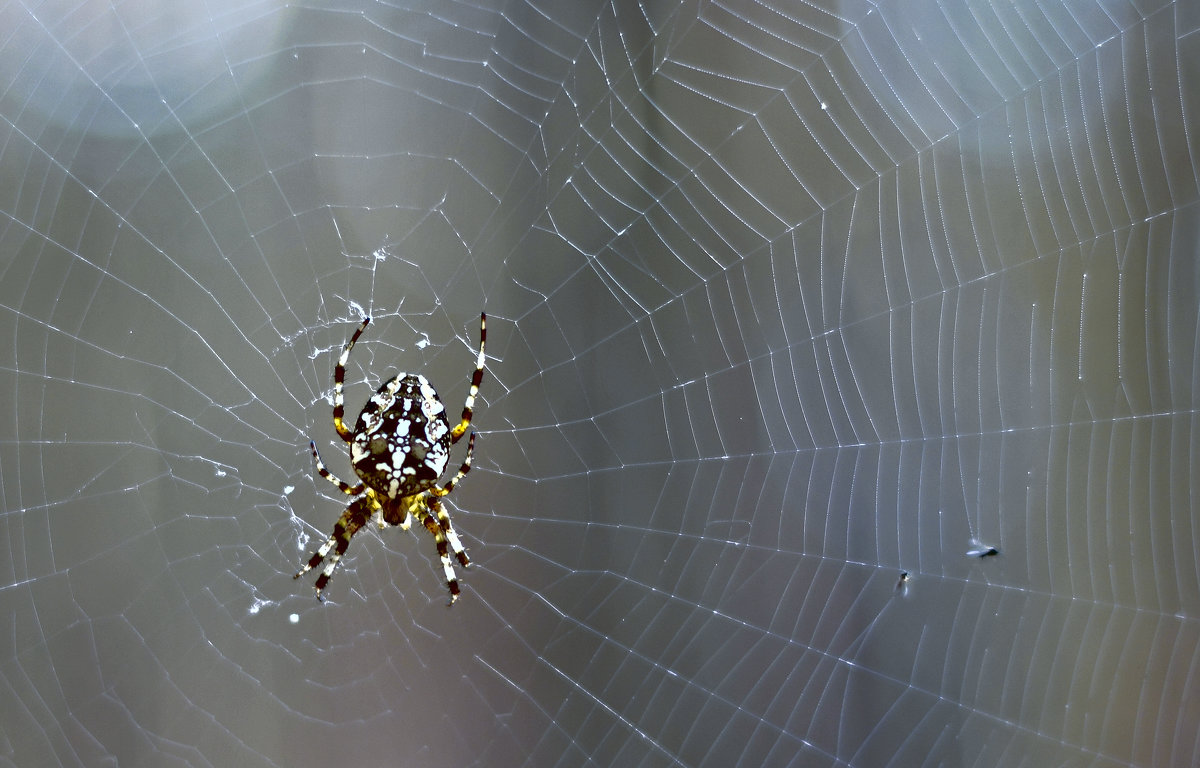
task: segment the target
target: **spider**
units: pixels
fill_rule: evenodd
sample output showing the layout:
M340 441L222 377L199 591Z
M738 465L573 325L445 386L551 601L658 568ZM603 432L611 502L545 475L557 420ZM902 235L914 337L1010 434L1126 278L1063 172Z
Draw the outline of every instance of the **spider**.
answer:
M375 520L381 529L391 525L407 531L415 515L434 538L453 604L461 593L447 545L464 569L471 563L441 502L470 470L476 433L471 432L464 461L455 476L442 486L436 484L448 466L450 449L468 431L485 366L486 314L481 314L478 359L460 421L451 430L441 398L423 375L400 373L384 383L363 407L352 432L344 423L343 389L346 363L356 342L371 320L366 316L345 347L335 367L333 422L338 435L349 445L352 465L361 482L352 486L326 469L313 440L309 444L318 473L347 495L355 498L337 521L329 538L321 545L293 578L297 578L329 558L314 586L319 600L351 538L370 520Z

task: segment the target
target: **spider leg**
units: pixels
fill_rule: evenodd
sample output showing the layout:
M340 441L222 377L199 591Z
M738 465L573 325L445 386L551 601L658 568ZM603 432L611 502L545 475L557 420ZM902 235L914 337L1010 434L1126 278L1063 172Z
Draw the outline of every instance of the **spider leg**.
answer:
M473 451L475 439L475 433L472 431L468 444L467 452L464 461L456 475L447 482L444 487L439 487L435 485L428 489L428 492L431 496L440 498L451 493L456 484L470 471L472 463Z
M371 320L366 316L360 325L346 345L335 367L334 382L334 401L333 418L335 429L344 442L351 443L353 431L343 424L344 415L344 400L343 395L345 372L345 366L356 342Z
M355 486L351 486L339 478L327 469L320 457L314 442L310 440L310 446L316 465L317 470L320 475L338 487L344 493L352 496L357 495L363 492L365 487L361 482Z
M453 604L458 598L461 592L453 565L449 556L446 537L441 524L432 516L430 507L426 506L429 502L425 497L419 497L418 503L414 505L414 510L424 526L434 538L448 587L451 594L449 605ZM440 504L436 499L432 499L432 503L440 508Z
M451 519L438 498L432 498L429 507L436 512L440 527L448 541L451 549L461 565L466 568L472 564L463 546L452 525Z
M321 563L328 555L328 562L315 583L315 588L318 600L324 600L322 593L339 561L345 552L352 537L367 521L371 513L371 497L364 497L352 502L335 524L332 535L313 554L305 566L292 577L298 578Z
M448 540L455 555L464 568L470 565L470 561L461 542L453 528L449 517L440 502L440 498L449 494L460 480L470 471L475 440L475 433L472 432L468 444L467 453L459 472L443 487L434 486L428 490L430 497L429 505L430 509L436 511L440 528Z
M469 393L466 399L460 423L451 430L451 444L456 444L469 427L472 419L475 399L478 394L485 367L486 314L481 312L480 335L480 342L477 361L477 367L473 375Z

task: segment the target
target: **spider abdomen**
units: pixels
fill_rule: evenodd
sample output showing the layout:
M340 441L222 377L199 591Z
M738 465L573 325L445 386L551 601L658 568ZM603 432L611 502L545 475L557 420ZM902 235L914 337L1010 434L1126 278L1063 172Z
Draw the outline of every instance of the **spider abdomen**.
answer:
M355 427L350 449L354 471L369 487L391 499L413 495L433 486L446 469L449 460L450 430L444 406L435 390L423 375L401 373L383 384L363 408Z

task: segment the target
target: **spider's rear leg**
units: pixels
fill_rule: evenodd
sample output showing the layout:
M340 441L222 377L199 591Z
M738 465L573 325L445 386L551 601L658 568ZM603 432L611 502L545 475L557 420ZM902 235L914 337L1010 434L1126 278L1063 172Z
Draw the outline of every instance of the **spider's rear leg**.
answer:
M435 485L428 489L428 493L437 498L448 495L470 470L472 465L473 451L476 435L472 431L468 444L468 446L464 461L456 475L452 478L442 487Z
M364 491L365 485L361 482L354 486L351 486L328 470L324 464L318 452L314 441L310 441L310 448L315 461L316 467L320 475L338 487L343 493L353 496L360 494Z
M371 505L368 496L352 502L335 524L332 535L312 555L308 562L293 578L298 578L321 563L328 555L328 562L315 583L315 589L318 600L324 601L322 593L339 561L345 552L352 537L367 521L371 514Z
M343 394L345 374L345 366L356 342L370 322L370 317L365 317L360 325L346 345L335 367L334 382L334 401L333 418L335 429L341 438L349 444L352 440L353 431L344 425L344 399Z
M473 416L474 403L479 391L483 376L485 365L486 313L481 313L480 334L480 342L477 360L477 367L473 375L471 385L464 406L460 422L451 431L451 444L456 444L469 427Z

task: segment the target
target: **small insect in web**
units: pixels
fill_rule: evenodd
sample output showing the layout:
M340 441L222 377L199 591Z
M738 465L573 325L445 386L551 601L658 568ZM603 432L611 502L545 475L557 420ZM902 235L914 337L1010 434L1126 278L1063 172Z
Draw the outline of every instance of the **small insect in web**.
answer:
M351 486L326 469L313 440L309 443L318 473L354 499L335 524L333 532L293 578L297 578L329 558L314 585L319 600L324 600L323 592L354 534L369 521L376 521L381 529L395 525L406 531L415 515L434 538L453 604L461 591L450 556L451 551L464 569L471 563L441 502L470 471L475 440L474 430L468 441L466 456L456 475L442 486L436 484L448 466L450 449L469 429L485 366L486 314L481 314L477 364L459 423L451 429L440 397L423 375L400 373L383 383L363 408L352 431L343 423L345 366L356 342L371 320L365 317L345 347L335 367L333 422L338 435L348 444L353 468L361 482Z

